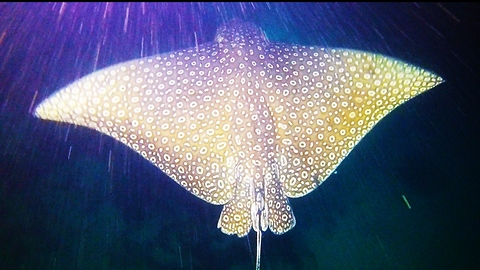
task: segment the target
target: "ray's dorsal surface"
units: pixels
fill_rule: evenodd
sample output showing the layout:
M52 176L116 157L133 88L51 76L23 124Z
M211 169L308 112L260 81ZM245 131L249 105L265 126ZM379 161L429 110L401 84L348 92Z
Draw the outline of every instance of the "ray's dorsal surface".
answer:
M120 63L89 74L53 94L36 107L35 114L39 118L85 126L106 134L127 145L159 168L192 194L212 204L224 205L218 224L223 233L244 236L253 228L257 233L257 255L256 268L260 268L261 232L269 229L276 234L283 234L295 226L295 218L287 199L304 196L321 184L379 120L402 103L442 83L441 77L420 68L382 55L346 49L331 49L269 42L261 29L250 23L234 20L220 27L213 42L196 47Z

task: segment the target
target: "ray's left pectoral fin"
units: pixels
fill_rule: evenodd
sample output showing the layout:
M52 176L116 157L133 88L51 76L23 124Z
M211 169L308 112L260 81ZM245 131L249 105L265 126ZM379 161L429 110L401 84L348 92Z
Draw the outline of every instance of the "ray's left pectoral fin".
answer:
M424 69L381 54L345 49L312 48L300 48L306 51L307 57L301 58L297 56L297 62L304 61L304 66L313 66L311 74L300 74L295 82L305 93L300 99L298 95L288 94L270 104L277 129L279 153L280 177L285 194L291 198L301 197L312 191L332 174L339 165L369 131L385 116L403 103L443 82L442 78ZM287 111L285 104L302 104Z

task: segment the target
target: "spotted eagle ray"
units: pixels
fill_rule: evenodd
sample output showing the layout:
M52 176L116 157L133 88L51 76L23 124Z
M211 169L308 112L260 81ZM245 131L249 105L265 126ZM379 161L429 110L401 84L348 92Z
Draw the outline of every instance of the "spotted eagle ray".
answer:
M214 41L191 48L125 62L101 69L81 78L53 94L36 107L35 114L38 118L85 126L110 136L126 145L154 164L186 190L209 203L224 206L217 225L223 233L244 236L253 228L257 235L256 269L260 269L261 235L268 228L275 234L282 234L293 228L296 222L288 198L297 198L306 195L322 183L378 121L402 103L434 87L443 81L441 77L420 68L383 55L354 50L295 45L270 42L262 30L251 23L233 20L218 28Z

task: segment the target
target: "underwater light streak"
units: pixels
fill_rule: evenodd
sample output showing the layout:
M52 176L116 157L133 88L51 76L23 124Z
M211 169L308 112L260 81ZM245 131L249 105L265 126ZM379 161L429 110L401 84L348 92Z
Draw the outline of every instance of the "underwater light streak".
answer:
M408 208L409 209L411 209L411 207L408 201L405 196L406 195L402 195L402 197Z

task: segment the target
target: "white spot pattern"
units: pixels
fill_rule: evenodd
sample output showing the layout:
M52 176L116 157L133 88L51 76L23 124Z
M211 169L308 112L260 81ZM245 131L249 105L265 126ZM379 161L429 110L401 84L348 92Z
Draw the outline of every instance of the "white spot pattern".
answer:
M188 191L210 203L225 205L218 224L223 232L243 236L254 226L255 211L261 211L269 228L276 234L283 234L296 224L287 197L301 197L313 190L329 176L353 148L382 117L402 103L442 82L441 78L420 68L381 55L358 51L270 43L259 28L247 23L235 23L219 28L214 42L193 48L125 62L95 72L80 79L55 93L36 108L36 117L81 125L100 131L126 144L158 167Z

